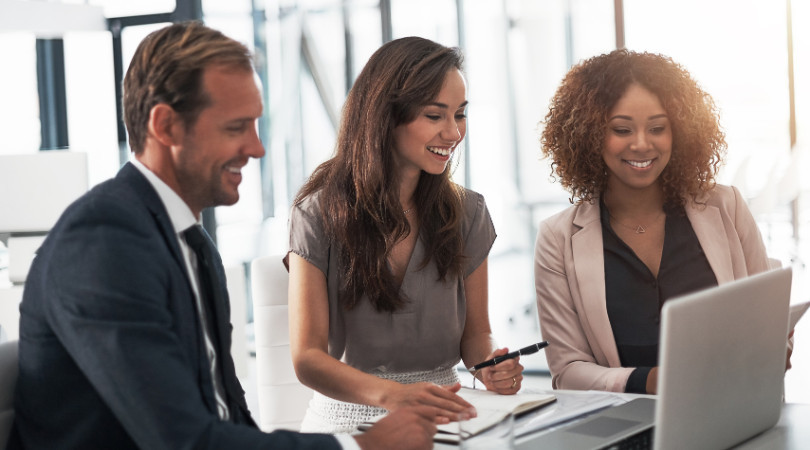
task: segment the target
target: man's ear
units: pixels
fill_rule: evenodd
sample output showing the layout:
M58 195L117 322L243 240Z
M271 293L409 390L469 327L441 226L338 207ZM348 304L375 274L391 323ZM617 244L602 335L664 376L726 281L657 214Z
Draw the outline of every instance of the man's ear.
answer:
M168 147L178 143L182 137L178 135L182 127L178 127L180 118L176 111L168 105L164 103L159 103L151 108L148 123L149 134L162 144Z

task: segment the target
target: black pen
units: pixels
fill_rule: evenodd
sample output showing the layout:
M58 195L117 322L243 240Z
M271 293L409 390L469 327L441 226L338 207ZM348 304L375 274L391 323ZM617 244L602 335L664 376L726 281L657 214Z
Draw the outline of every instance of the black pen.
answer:
M476 371L486 367L495 365L506 360L515 358L521 355L527 355L532 354L549 345L547 341L543 341L500 356L497 356L491 359L475 365L472 369L472 371Z

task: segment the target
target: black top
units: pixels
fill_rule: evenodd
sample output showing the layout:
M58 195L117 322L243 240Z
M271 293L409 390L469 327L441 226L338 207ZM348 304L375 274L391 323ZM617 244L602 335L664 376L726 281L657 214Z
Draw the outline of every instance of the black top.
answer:
M631 373L625 388L626 392L645 393L647 376L651 368L658 364L658 351L661 308L668 299L717 285L717 281L713 272L682 206L664 208L666 214L664 246L657 279L631 248L617 236L610 225L609 211L600 199L601 221L603 235L606 299L607 310L622 366L637 368Z

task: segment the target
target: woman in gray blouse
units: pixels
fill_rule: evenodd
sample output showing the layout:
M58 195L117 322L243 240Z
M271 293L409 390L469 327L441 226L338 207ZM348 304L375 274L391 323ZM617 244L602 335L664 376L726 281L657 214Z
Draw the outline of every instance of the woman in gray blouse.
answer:
M299 380L316 391L301 430L351 433L366 419L415 403L438 407L442 423L475 413L470 405L454 393L460 388L455 367L462 359L467 367L508 351L494 346L488 317L487 256L496 236L483 196L452 183L449 168L455 150L466 134L466 86L461 70L462 55L457 48L448 48L415 36L389 42L372 55L346 99L334 157L319 166L297 196L290 218L289 292L292 357ZM476 373L487 389L503 394L514 394L520 389L523 369L516 358Z

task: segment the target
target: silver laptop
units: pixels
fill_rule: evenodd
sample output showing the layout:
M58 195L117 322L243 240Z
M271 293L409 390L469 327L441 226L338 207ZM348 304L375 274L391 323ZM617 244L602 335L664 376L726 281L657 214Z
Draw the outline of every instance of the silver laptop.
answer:
M590 449L611 448L632 437L651 440L654 449L715 448L728 448L774 426L779 420L782 401L792 270L784 267L667 301L663 307L659 359L658 399L641 398L607 409L574 423L523 441L517 448L545 448Z

